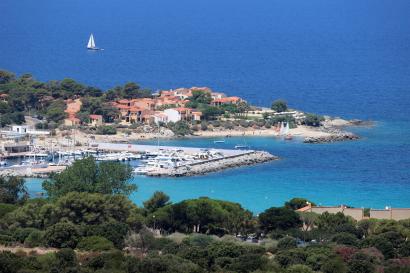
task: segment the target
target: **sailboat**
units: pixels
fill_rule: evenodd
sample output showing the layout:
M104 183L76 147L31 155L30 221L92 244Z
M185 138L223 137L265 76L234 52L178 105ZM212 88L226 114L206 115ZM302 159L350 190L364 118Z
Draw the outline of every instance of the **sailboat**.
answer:
M89 38L88 44L87 45L87 49L92 50L103 50L103 49L96 47L94 37L92 33L91 34Z

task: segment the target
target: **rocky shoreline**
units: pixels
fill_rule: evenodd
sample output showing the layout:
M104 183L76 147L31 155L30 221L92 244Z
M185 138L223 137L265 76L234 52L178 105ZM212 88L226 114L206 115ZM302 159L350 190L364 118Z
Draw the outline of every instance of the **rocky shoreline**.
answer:
M275 160L280 158L264 151L251 151L249 152L234 156L221 158L221 159L214 160L204 161L189 165L181 166L176 168L168 169L161 169L147 173L146 176L161 177L172 177L193 176L202 175L227 169L258 164Z

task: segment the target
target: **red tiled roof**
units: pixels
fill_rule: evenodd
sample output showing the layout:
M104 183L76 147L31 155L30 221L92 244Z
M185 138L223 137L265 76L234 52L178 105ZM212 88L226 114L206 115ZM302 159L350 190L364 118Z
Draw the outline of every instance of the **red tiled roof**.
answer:
M223 103L228 102L236 102L241 100L241 98L237 97L225 97L227 98L222 98L213 100L213 102L219 102Z
M101 119L102 119L102 115L98 115L92 114L88 116L91 118L89 119L96 119L94 120Z

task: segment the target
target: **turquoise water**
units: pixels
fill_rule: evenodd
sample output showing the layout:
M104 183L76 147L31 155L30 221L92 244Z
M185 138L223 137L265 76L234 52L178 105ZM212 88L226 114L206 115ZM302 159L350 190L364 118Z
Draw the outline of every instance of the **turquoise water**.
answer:
M410 207L410 24L410 1L406 0L216 0L142 1L128 0L40 0L1 0L0 8L0 68L22 73L29 72L41 80L59 79L68 77L105 89L131 80L153 89L199 86L208 86L219 91L240 96L254 104L268 106L273 99L284 98L294 107L307 111L344 117L375 120L379 123L374 129L358 129L364 139L354 142L307 146L298 142L282 142L267 138L249 138L248 142L255 148L265 149L281 157L280 161L253 167L237 169L202 177L171 179L135 178L140 190L132 198L139 204L155 190L164 190L174 201L199 196L206 196L237 201L253 211L258 212L272 205L279 205L293 196L304 196L323 204L348 204L356 206L375 207L393 206ZM170 141L163 144L210 146L213 142L208 139ZM97 45L106 49L99 52L88 52L85 46L91 31L95 36ZM31 181L29 185L32 192L40 190L38 181ZM242 139L232 139L225 146L231 147Z
M305 144L299 139L289 142L267 137L247 137L246 142L254 149L263 149L281 157L281 160L259 165L234 169L198 177L174 178L150 178L142 176L135 177L132 182L138 185L138 191L130 197L139 205L151 196L154 191L161 190L168 194L174 202L190 198L205 196L238 202L247 208L257 213L271 206L281 205L287 200L293 197L304 197L323 205L334 205L345 204L357 207L365 207L382 208L386 206L401 207L410 207L409 171L410 163L410 149L409 128L403 130L403 123L395 123L391 124L379 123L375 128L355 128L356 132L363 136L362 140L349 142L315 145ZM192 139L161 141L165 145L182 145L200 147L212 147L231 148L235 145L243 142L243 138L230 138L223 144L213 145L213 139L205 139ZM31 180L29 186L32 191L39 191L39 180ZM138 143L153 144L149 140Z

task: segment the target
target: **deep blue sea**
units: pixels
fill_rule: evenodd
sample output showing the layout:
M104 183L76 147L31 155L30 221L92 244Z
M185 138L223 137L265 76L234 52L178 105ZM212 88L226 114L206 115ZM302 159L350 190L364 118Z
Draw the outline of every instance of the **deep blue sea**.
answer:
M60 79L70 77L84 83L105 89L130 81L134 81L153 90L195 86L209 86L215 90L243 97L253 104L268 106L273 99L284 98L293 107L308 111L344 117L375 120L377 125L371 129L355 129L364 137L361 141L321 145L307 145L296 141L287 143L268 138L249 138L248 142L255 148L266 149L279 156L282 160L254 167L237 169L202 177L170 179L151 179L140 177L134 179L140 190L132 197L139 204L156 190L164 190L175 201L191 197L206 196L237 201L253 211L258 212L272 205L279 205L293 196L304 196L324 205L348 204L361 207L410 206L410 0L256 0L252 1L240 0L149 0L58 0L1 0L0 5L0 68L18 73L31 73L40 80ZM168 141L164 144L203 146L213 145L210 139ZM105 51L89 52L85 48L90 32L94 33L97 45ZM31 180L28 185L33 192L41 188L37 180ZM232 138L225 145L231 147L241 140Z

